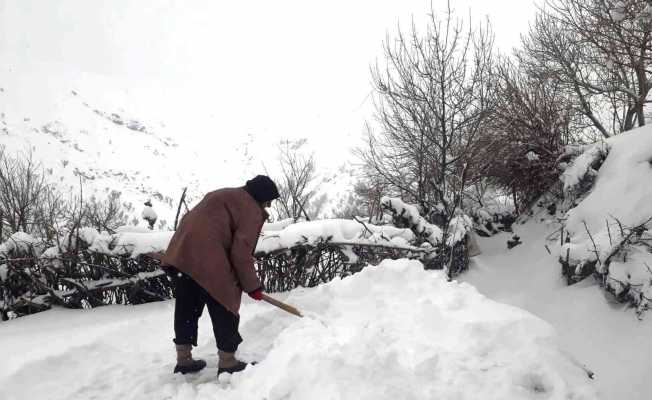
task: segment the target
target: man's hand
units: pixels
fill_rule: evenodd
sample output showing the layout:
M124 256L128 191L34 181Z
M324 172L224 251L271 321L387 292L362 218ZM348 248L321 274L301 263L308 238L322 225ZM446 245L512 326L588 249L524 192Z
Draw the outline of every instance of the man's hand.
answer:
M262 288L259 288L255 290L248 293L249 296L253 299L258 301L262 300L263 295L263 291Z

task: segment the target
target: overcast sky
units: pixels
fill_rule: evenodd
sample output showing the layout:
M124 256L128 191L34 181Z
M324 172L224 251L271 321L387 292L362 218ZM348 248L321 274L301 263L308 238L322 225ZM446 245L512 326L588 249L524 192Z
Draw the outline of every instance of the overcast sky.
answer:
M242 143L248 141L256 165L265 153L273 153L273 144L280 138L308 138L322 163L336 163L348 156L346 149L360 138L366 118L372 118L371 89L369 67L382 53L382 43L387 33L395 32L398 22L407 27L412 15L420 19L431 9L429 0L230 1L198 0L132 1L59 0L50 2L31 0L0 0L0 53L4 66L39 79L67 81L86 97L124 108L128 112L145 120L167 123L166 133L219 155L242 150ZM476 22L489 16L494 28L497 43L504 52L517 45L535 11L534 2L527 0L494 1L458 0L452 2L457 13L465 18L470 12ZM445 2L434 1L435 9L441 10ZM211 164L203 155L201 162Z

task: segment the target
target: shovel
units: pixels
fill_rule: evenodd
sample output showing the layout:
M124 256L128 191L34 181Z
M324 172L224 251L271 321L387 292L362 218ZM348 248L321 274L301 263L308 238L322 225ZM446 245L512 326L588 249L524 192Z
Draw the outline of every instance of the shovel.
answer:
M262 295L262 300L283 310L298 317L303 317L303 316L300 311L296 308L271 297L264 293Z

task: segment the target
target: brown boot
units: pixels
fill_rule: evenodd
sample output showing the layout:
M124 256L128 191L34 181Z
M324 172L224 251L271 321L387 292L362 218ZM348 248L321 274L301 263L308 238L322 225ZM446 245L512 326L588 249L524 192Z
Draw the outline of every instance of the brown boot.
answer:
M176 345L177 359L177 365L175 366L174 373L180 373L182 374L198 372L199 371L206 367L206 361L199 359L193 359L191 353L192 349L192 345L188 344L181 345Z
M218 376L222 373L234 373L239 372L245 369L248 364L236 359L235 357L235 353L225 352L220 350L218 353L219 357L218 370Z

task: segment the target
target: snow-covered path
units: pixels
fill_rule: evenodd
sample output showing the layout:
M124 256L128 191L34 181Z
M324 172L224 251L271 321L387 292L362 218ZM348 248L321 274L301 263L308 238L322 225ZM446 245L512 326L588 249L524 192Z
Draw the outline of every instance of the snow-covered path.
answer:
M546 251L544 239L549 233L544 224L530 223L514 226L523 243L511 250L507 249L506 242L510 237L506 234L479 240L484 254L475 258L470 270L459 279L473 285L482 293L497 301L513 305L531 312L552 324L556 329L562 346L580 362L587 365L595 374L596 383L604 399L649 400L652 396L652 316L648 313L641 322L636 318L634 310L616 302L600 288L592 278L568 287L560 275L560 267L555 258ZM557 254L551 246L552 254Z
M172 375L174 352L171 340L173 301L137 306L114 306L88 310L54 310L0 324L0 400L34 399L151 399L206 400L211 399L298 400L313 399L336 400L362 399L385 400L421 399L492 400L555 399L593 400L597 398L584 370L558 349L553 331L549 324L520 309L490 300L468 284L446 281L441 271L425 271L419 261L385 261L379 267L369 267L350 277L311 289L299 289L283 296L306 312L306 318L300 319L246 298L243 306L241 331L245 339L238 356L247 361L258 360L260 364L217 382L215 349L209 322L205 316L200 322L199 346L194 353L208 360L208 368L193 376Z

